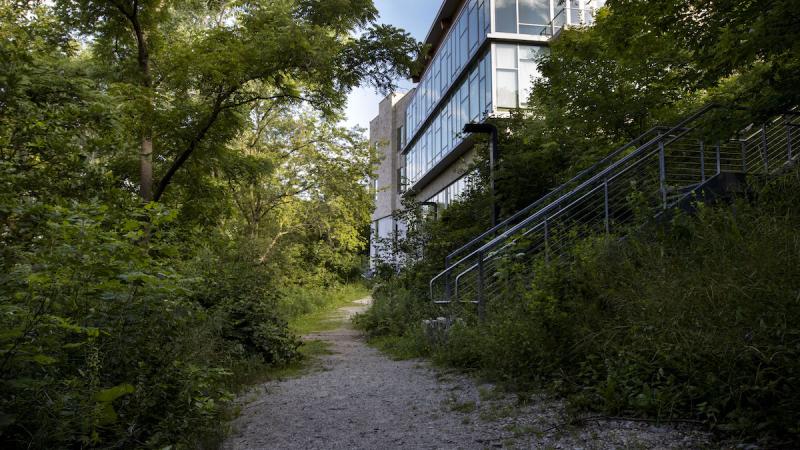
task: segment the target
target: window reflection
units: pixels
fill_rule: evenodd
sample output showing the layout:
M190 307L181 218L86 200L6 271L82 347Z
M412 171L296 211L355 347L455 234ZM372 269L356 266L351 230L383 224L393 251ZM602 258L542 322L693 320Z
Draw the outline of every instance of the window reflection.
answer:
M527 34L528 35L537 35L541 34L543 30L546 30L551 21L551 4L553 0L496 0L495 4L496 20L496 32Z
M496 29L497 32L517 33L517 7L516 0L495 0L496 9L495 13Z
M519 20L520 24L546 26L550 21L550 0L519 0ZM580 0L571 0L574 2ZM520 30L521 34L524 31Z
M466 123L479 121L492 111L491 54L487 51L471 69L468 75L461 84L444 103L439 110L434 112L433 117L430 122L423 130L406 155L406 170L405 174L409 186L416 184L422 177L451 152L462 142L461 130Z
M440 209L444 209L453 203L461 199L463 195L467 190L468 186L467 176L464 176L459 179L426 201L436 203Z
M411 140L439 102L478 51L490 30L490 18L489 9L491 4L489 0L468 0L451 27L417 86L417 91L409 105L406 114L406 131L408 140Z
M538 59L541 54L548 51L547 47L533 46L521 46L510 44L496 44L495 48L497 71L497 107L502 108L515 108L527 105L534 79L540 78L541 74L538 68Z

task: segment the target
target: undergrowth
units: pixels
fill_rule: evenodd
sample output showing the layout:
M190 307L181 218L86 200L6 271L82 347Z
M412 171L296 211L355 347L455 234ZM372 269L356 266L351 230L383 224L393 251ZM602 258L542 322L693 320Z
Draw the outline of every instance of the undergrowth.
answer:
M406 276L393 277L375 292L375 306L357 322L380 347L399 357L428 356L440 364L473 371L517 389L553 388L568 398L571 411L591 410L615 416L634 416L657 420L698 420L725 437L758 442L768 447L795 447L800 441L800 393L796 390L800 375L800 216L800 172L796 171L759 189L753 200L737 199L731 204L700 206L695 215L676 214L668 224L651 224L630 232L624 240L606 236L578 241L570 257L557 263L507 266L509 281L502 294L488 305L486 322L476 321L472 314L464 311L465 324L452 326L445 342L433 346L422 331L421 320L449 313L435 309Z

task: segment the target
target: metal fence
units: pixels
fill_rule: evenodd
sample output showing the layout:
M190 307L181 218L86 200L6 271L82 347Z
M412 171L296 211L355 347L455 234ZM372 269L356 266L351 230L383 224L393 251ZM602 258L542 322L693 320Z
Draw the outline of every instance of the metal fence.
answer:
M741 174L772 174L796 160L800 143L800 116L794 113L783 115L760 126L735 127L736 121L747 115L738 110L730 110L711 105L671 128L662 127L654 128L610 155L543 198L472 241L447 257L445 270L430 281L430 296L437 304L464 303L476 304L480 314L487 300L495 296L508 282L508 265L521 264L529 268L534 258L550 259L564 257L579 238L605 233L620 233L638 217L657 215L694 195L699 190L728 173ZM739 130L733 138L719 139L709 138L722 126Z
M570 27L590 26L594 24L596 15L598 9L591 4L591 2L586 2L585 6L562 6L556 11L553 18L548 25L541 27L540 36L555 36L564 29Z

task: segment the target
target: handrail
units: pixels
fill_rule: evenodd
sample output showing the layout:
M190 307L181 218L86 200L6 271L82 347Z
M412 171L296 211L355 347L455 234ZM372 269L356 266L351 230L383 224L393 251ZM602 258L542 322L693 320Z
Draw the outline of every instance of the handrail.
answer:
M751 124L746 127L723 127L731 132L726 139L708 127L721 120L733 121L734 125L747 117L709 115L712 110L723 109L729 112L747 110L748 108L710 103L671 127L655 127L609 155L525 208L449 255L446 269L430 280L430 296L438 304L449 304L454 301L479 304L478 315L482 316L487 298L495 293L497 280L490 278L486 286L486 270L492 270L498 260L525 237L544 228L544 244L538 243L531 250L548 252L548 223L565 214L571 215L582 210L588 200L600 190L605 189L605 230L609 233L609 182L619 178L623 184L616 184L614 203L625 202L624 184L628 173L638 173L643 170L660 179L659 204L663 206L662 214L674 205L686 200L697 189L714 178L707 178L703 143L713 140L716 146L716 176L731 169L745 173L756 172L769 174L799 160L800 154L794 153L792 148L798 138L791 128L799 114L796 108L765 121ZM444 298L436 298L435 283L444 276ZM451 265L449 260L469 249L475 249ZM694 173L696 163L694 153L699 150L699 178ZM658 158L658 174L651 172L656 169L651 166L654 156ZM462 284L468 279L471 287L462 294ZM477 281L465 276L479 270ZM621 153L635 145L639 145L635 150L619 157ZM775 167L776 159L783 162L784 166ZM457 273L453 287L450 276ZM724 147L726 155L722 159L720 149ZM650 138L652 131L659 131L656 137ZM564 249L559 247L555 254L561 255ZM455 287L455 298L451 298L451 289ZM583 213L574 220L585 220Z
M652 145L662 140L664 136L670 135L677 131L683 130L683 134L689 131L684 129L685 125L695 120L704 115L709 111L722 106L712 103L678 124L665 133L652 140L640 147L634 152L626 156L622 159L614 163L599 173L572 190L554 202L549 206L526 219L519 224L508 230L485 245L472 254L476 255L494 247L498 241L507 237L527 225L544 212L557 205L568 198L571 194L584 188L595 181L608 175L608 173L642 153Z
M561 205L562 201L570 200L571 194L579 191L601 178L605 179L610 174L604 171L596 176L572 190L570 193L564 196L533 215L496 239L486 244L483 248L478 250L475 254L484 253L493 249L500 244L506 241L503 237L507 238L516 232L535 221L543 215L547 216L551 209ZM641 147L641 152L638 151L621 160L620 163L627 162L637 156L641 156L645 152L645 157L649 156L646 151L651 145ZM668 145L686 135L692 129L682 129L682 133L671 138L664 145ZM477 264L459 273L456 279L477 268ZM574 201L573 204L577 203L600 187L598 184L593 190ZM517 241L517 240L513 240L500 248L500 252ZM557 212L548 218L553 218L564 212L566 208ZM522 235L527 235L530 231L536 229L537 225L530 230ZM660 142L660 139L651 141L651 143ZM618 167L616 165L608 167L609 169ZM651 149L650 154L654 153L656 149ZM488 260L497 253L493 252ZM609 180L617 176L613 175Z
M603 177L607 176L609 172L639 155L655 143L662 141L664 135L670 135L678 131L689 132L684 127L711 111L725 106L715 103L710 103L657 137L640 146L630 154L612 164L586 181L575 187L547 206L501 234L451 265L430 280L430 290L432 298L434 284L437 280L452 273L455 268L471 258L492 249L511 235L540 217L543 213L560 204L575 192ZM455 252L456 254L480 240L495 232L501 227L506 226L512 220L529 211L548 198L560 192L573 182L612 158L655 130L667 128L662 126L653 128L624 146L572 179L557 190L552 192L525 209L479 237Z
M519 211L499 224L475 238L471 241L448 255L445 259L446 267L449 267L449 262L455 256L459 254L479 241L483 240L490 235L495 233L506 225L531 211L551 197L566 189L569 185L605 164L638 142L644 137L656 131L669 128L665 126L655 126L648 130L638 137L618 148L602 159L569 180L561 184L560 186L539 199L532 204Z

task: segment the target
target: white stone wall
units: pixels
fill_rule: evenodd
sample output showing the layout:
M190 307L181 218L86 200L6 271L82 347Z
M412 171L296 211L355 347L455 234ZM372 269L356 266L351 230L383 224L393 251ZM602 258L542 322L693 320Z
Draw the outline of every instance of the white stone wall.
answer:
M371 250L372 268L376 259L380 259L388 261L393 259L392 255L388 254L384 251L379 252L377 239L383 241L382 247L386 247L386 240L394 238L396 225L391 217L394 211L402 207L402 203L398 189L399 184L398 173L402 159L400 156L401 146L397 129L405 124L405 110L412 95L412 91L406 94L396 93L388 96L379 104L379 115L370 122L370 144L378 150L380 159L380 164L376 171L376 183L372 184L378 188L375 197L375 209L372 216L372 235Z

